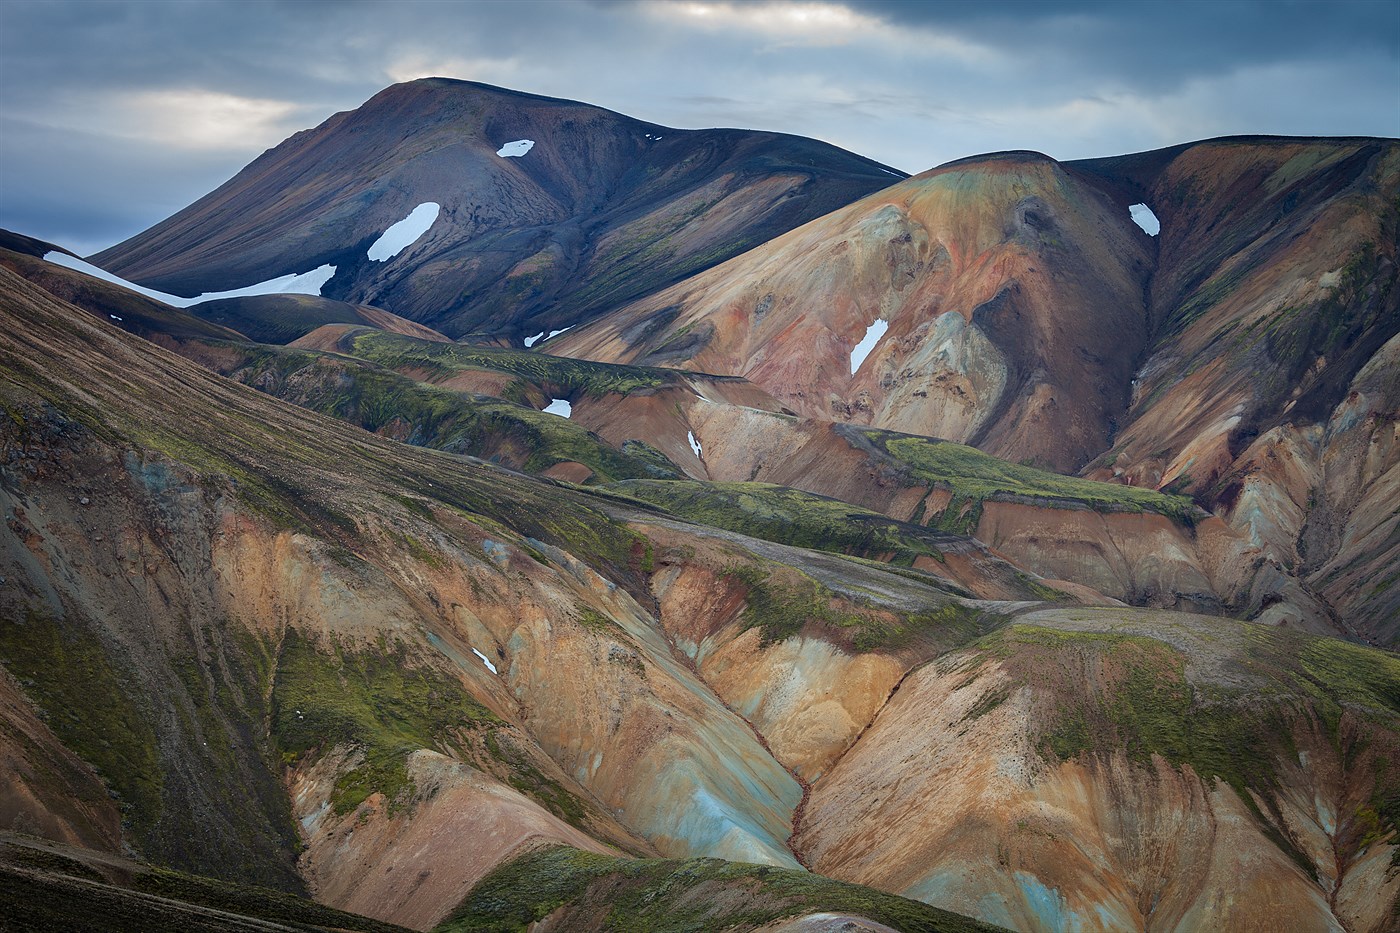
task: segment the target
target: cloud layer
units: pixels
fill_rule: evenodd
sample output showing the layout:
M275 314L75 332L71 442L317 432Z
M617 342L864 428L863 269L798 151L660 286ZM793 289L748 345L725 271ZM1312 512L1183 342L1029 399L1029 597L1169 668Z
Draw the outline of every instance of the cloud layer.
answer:
M10 0L0 5L0 225L52 240L85 253L132 235L207 192L285 136L359 104L389 83L432 75L458 77L593 103L665 125L754 127L814 136L913 172L962 156L1007 148L1034 148L1064 159L1116 154L1223 134L1400 135L1400 5L1386 0L1203 3L999 2L856 0L845 2L562 2L545 5L508 2L78 2Z

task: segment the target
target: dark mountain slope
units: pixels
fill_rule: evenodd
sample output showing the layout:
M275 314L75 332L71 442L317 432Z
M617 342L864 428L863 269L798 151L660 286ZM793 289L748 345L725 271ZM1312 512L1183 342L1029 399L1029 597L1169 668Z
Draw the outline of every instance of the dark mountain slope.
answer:
M876 163L812 139L742 130L677 130L636 120L595 107L448 79L425 79L390 87L353 112L342 113L270 150L217 190L149 230L94 257L98 264L133 280L182 294L236 287L331 262L339 271L322 291L326 297L383 307L457 337L473 332L520 338L577 323L699 271L903 177ZM428 233L387 262L370 260L366 250L386 229L426 201L442 206ZM534 147L521 156L499 156L498 148L517 140L533 140Z

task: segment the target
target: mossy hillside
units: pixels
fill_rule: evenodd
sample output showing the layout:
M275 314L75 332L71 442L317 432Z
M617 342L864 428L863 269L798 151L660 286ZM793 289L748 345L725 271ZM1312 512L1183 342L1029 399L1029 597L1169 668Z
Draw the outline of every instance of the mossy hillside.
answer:
M748 628L759 627L764 646L780 642L812 626L834 640L845 643L858 652L897 650L916 642L926 642L944 650L972 641L998 619L994 615L951 601L919 613L896 613L856 605L840 598L819 582L794 569L747 563L727 567L721 575L745 587L745 609L740 622Z
M500 765L504 773L500 775L507 784L539 803L568 823L586 831L590 831L590 814L586 805L560 783L546 774L532 762L528 753L523 749L509 730L497 729L484 733L484 747L490 758Z
M969 533L975 530L984 501L1002 499L1032 499L1047 506L1085 507L1102 512L1156 512L1180 524L1193 525L1198 509L1190 499L1146 489L1065 476L999 459L968 446L940 440L872 429L860 429L865 440L908 468L913 477L953 493L953 499L936 523L942 529Z
M1189 765L1201 778L1223 780L1257 813L1253 791L1268 803L1279 786L1278 761L1296 760L1295 730L1321 726L1344 762L1354 760L1368 743L1366 723L1392 733L1400 728L1400 658L1338 640L1241 624L1242 643L1233 650L1232 660L1254 683L1246 688L1192 682L1185 674L1185 655L1156 638L1107 632L1074 631L1019 624L994 632L977 643L982 650L1001 659L1015 686L1031 686L1048 695L1039 748L1049 760L1066 760L1123 750L1134 760L1147 764L1155 754L1175 766ZM1400 829L1400 768L1378 772L1372 799L1365 809L1376 823L1376 836ZM1276 844L1313 871L1294 846L1273 831Z
M345 507L374 511L406 496L436 503L467 515L495 521L521 535L557 545L620 583L640 586L631 565L638 536L566 490L456 458L376 439L368 440L362 431L273 400L171 356L148 344L120 335L109 338L74 325L74 312L11 275L19 294L14 295L15 314L23 314L26 343L0 346L0 366L6 374L0 393L7 411L21 414L0 420L0 446L55 448L103 442L135 461L180 464L197 474L194 480L230 496L277 526L317 536L354 552L359 528ZM81 396L72 391L75 384L86 387ZM264 351L283 359L274 347Z
M233 378L283 400L419 446L503 461L527 472L540 473L562 462L580 462L594 472L594 481L678 476L678 470L655 450L615 449L576 422L526 406L441 389L362 361L300 351L263 348L240 349L245 361L226 366L226 372Z
M617 858L558 846L531 851L495 869L478 883L454 914L435 929L435 933L522 933L533 923L559 911L570 929L640 933L707 933L724 930L750 930L780 919L818 912L841 912L874 920L906 933L968 933L998 929L922 903L802 871L706 858L684 860Z
M659 507L686 520L792 546L867 557L886 556L896 565L911 566L920 555L942 562L943 556L937 545L938 534L841 501L777 485L758 483L723 483L686 480L630 480L609 485L608 489Z
M114 664L104 644L91 632L72 621L58 619L43 610L30 607L0 620L0 659L38 709L48 726L68 748L93 766L120 800L125 820L138 842L147 841L162 814L162 776L150 711L138 704L130 675Z
M592 362L528 351L433 342L377 331L367 330L352 336L347 352L356 357L394 370L419 369L449 371L467 369L509 374L561 397L600 397L610 394L628 394L635 391L676 384L680 377L672 370Z
M316 642L288 628L278 656L272 696L272 732L288 763L326 752L338 745L354 745L363 751L363 762L338 778L331 800L337 814L351 811L374 792L384 793L391 807L413 793L406 767L406 756L419 749L448 750L461 747L466 734L498 725L502 721L470 697L459 682L409 657L402 643L384 643L359 652L331 641Z

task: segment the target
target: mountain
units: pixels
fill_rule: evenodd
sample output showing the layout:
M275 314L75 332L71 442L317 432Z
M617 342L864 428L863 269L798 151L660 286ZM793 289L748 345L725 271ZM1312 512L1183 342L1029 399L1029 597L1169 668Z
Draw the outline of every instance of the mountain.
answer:
M1031 153L1006 153L955 162L893 186L550 342L548 352L599 360L692 368L743 376L809 419L890 429L967 443L1002 458L1137 486L1189 493L1230 527L1198 568L1196 591L1249 615L1393 642L1400 598L1385 582L1400 564L1399 516L1381 503L1393 500L1400 477L1392 440L1398 402L1393 378L1400 309L1396 280L1400 145L1393 141L1244 138L1205 142L1137 156L1064 164ZM1055 578L1083 576L1063 538L1034 557L992 528L978 534ZM1162 231L1154 239L1130 221L1129 204L1146 201L1159 216Z
M263 154L223 186L156 226L91 258L99 265L132 280L185 296L234 288L329 264L337 271L321 290L323 297L380 307L457 337L473 333L514 342L568 327L719 262L905 176L899 172L824 143L793 136L742 130L681 130L636 120L598 107L435 77L390 87L353 112L341 113ZM402 250L390 258L371 259L372 248L391 227L415 215L431 225L392 237Z

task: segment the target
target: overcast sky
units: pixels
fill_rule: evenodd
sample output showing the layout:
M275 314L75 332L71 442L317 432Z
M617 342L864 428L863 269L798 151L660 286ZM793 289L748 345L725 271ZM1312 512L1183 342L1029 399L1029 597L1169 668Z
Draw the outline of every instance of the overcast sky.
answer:
M970 154L1012 148L1036 149L1062 159L1110 155L1235 133L1400 136L1400 3L1395 0L1258 0L1254 2L998 2L994 0L798 2L485 2L257 2L0 0L0 226L52 240L84 254L132 236L217 186L270 145L362 102L390 83L437 74L587 102L674 127L739 126L815 136L913 173Z

